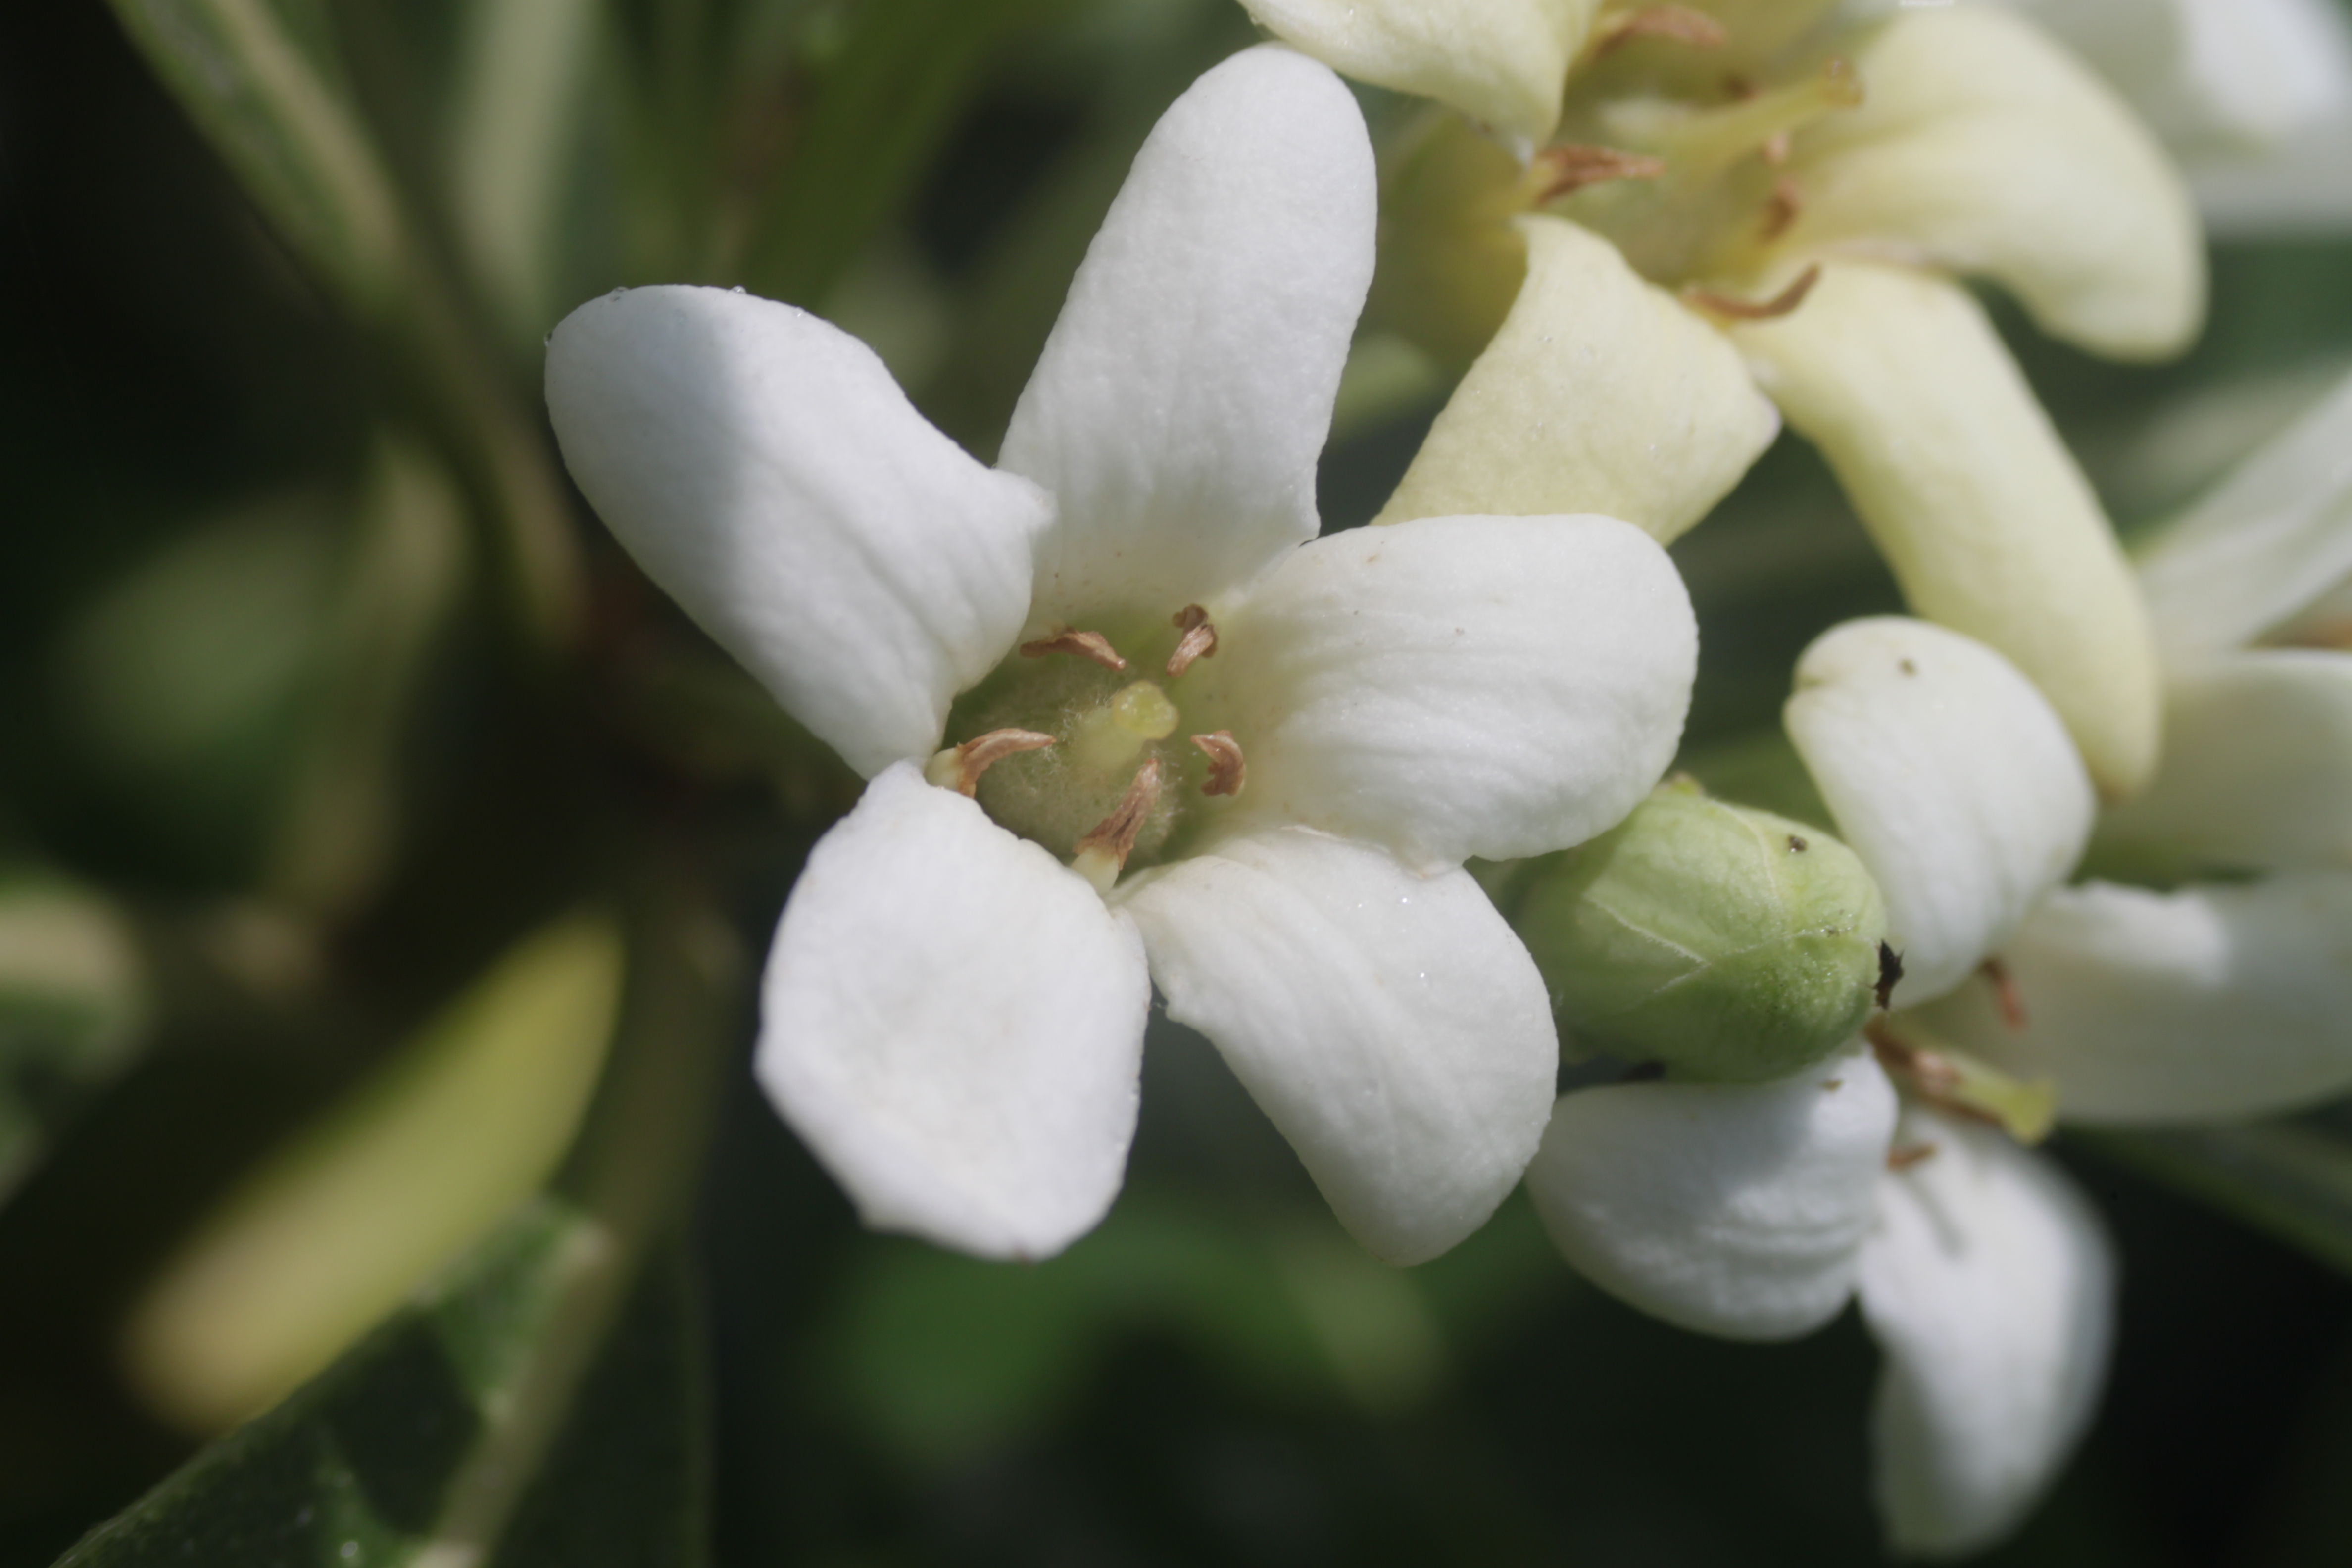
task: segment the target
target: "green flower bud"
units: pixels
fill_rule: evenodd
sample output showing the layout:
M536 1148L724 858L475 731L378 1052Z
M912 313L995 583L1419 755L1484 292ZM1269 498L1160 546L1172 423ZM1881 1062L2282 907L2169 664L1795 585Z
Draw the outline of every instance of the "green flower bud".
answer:
M1751 1082L1785 1076L1855 1037L1874 1005L1886 914L1879 891L1853 852L1820 830L1780 816L1709 799L1690 783L1659 788L1615 829L1577 848L1525 864L1500 900L1546 978L1560 1027L1591 1045L1665 1064L1678 1078Z

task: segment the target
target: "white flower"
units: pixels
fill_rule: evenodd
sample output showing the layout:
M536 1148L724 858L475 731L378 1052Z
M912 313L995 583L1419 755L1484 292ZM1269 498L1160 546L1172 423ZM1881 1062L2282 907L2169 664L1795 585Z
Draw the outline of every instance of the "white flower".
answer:
M2209 226L2229 237L2301 231L2340 231L2352 224L2352 27L2334 0L1990 0L2027 13L2051 29L2120 89L2157 130L2184 165Z
M1555 1242L1585 1274L1646 1311L1700 1331L1746 1339L1786 1338L1817 1329L1854 1296L1885 1355L1874 1427L1878 1500L1892 1542L1905 1552L1956 1555L1991 1542L2023 1518L2084 1428L2102 1380L2112 1318L2113 1259L2095 1217L2053 1165L2000 1132L1951 1114L1999 1103L2000 1090L1936 1081L1946 1063L1904 1063L1900 1096L1873 1052L1856 1048L1771 1085L1631 1083L1563 1096L1527 1182ZM1982 644L1922 621L1883 616L1833 627L1800 661L1787 726L1845 838L1879 882L1905 971L1896 994L1923 999L1964 984L2073 868L2091 831L2095 797L2057 714L2020 672ZM1876 1035L1900 1061L1907 1014Z
M2100 505L1961 276L1999 284L2049 333L2098 354L2138 360L2179 352L2203 320L2203 242L2188 194L2153 137L2108 87L2031 24L1988 7L1919 8L1858 24L1822 0L1700 0L1687 5L1613 7L1576 0L1245 0L1267 26L1346 71L1436 98L1540 151L1528 166L1450 116L1398 144L1389 162L1381 304L1385 317L1456 361L1480 352L1389 505L1391 519L1455 511L1608 511L1671 541L1724 496L1786 421L1829 461L1917 614L1990 643L2032 678L2065 719L2104 793L2120 798L2145 784L2158 745L2159 679L2143 607Z
M992 471L921 421L865 347L800 310L715 289L631 289L577 310L551 340L548 397L567 464L602 516L649 572L800 719L872 780L859 805L816 847L782 918L766 979L758 1072L773 1100L873 1223L994 1257L1047 1256L1094 1225L1118 1191L1132 1127L1150 986L1214 1042L1362 1242L1397 1262L1432 1257L1482 1223L1532 1155L1551 1099L1557 1042L1536 968L1460 863L1564 847L1608 827L1637 801L1673 753L1696 658L1689 603L1661 549L1632 525L1600 517L1453 517L1315 539L1314 467L1371 265L1375 196L1370 150L1353 99L1322 66L1266 46L1203 76L1157 126L1087 255Z
M2150 789L2096 820L2099 854L2178 885L2168 892L2101 881L2062 886L2095 830L2090 789L2053 714L2000 658L1946 631L1896 619L1850 623L1822 637L1801 660L1787 725L1840 828L1880 883L1906 972L1881 1040L1939 1054L1930 1069L1975 1072L1970 1058L2041 1081L2066 1119L2115 1124L2222 1120L2290 1108L2352 1089L2352 657L2340 591L2352 575L2352 382L2167 528L2142 557L2141 571L2169 670L2166 751ZM1528 1179L1562 1249L1597 1280L1646 1310L1704 1331L1759 1338L1807 1331L1854 1293L1889 1359L1876 1417L1880 1500L1896 1545L1934 1552L1987 1544L2023 1515L2088 1419L2110 1333L2113 1263L2095 1221L2052 1165L1997 1132L1937 1110L1914 1060L1901 1121L1876 1061L1859 1053L1772 1086L1624 1085L1565 1097ZM2004 1087L1961 1083L1951 1098L1995 1107Z
M2143 552L2140 566L2169 671L2165 758L2147 795L2105 813L2099 825L2098 857L2174 887L2165 892L2095 880L2053 893L2001 950L2019 1016L2005 1021L1985 994L1967 990L1931 1010L1927 1024L1956 1043L2006 1068L2051 1079L2070 1118L2123 1124L2214 1120L2289 1109L2352 1089L2352 655L2344 612L2326 598L2352 580L2352 384L2347 384L2182 514Z

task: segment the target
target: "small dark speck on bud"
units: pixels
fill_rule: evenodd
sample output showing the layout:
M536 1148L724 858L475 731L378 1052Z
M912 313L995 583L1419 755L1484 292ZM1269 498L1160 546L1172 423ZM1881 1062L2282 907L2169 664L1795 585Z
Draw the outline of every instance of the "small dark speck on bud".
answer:
M1882 941L1879 945L1879 975L1875 988L1876 1002L1882 1010L1891 1006L1891 994L1895 985L1903 976L1904 967L1900 954Z
M1793 853L1803 853L1809 848L1808 841L1800 836L1790 835L1787 837L1788 849Z
M1917 674L1917 668L1916 663L1913 659L1906 658L1899 660L1899 668L1902 673L1907 676L1912 676Z

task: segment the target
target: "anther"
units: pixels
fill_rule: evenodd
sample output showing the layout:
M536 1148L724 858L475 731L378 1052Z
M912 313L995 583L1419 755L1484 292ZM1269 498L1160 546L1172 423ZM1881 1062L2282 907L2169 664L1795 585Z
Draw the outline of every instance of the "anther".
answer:
M1661 159L1600 145L1568 144L1547 148L1534 157L1532 174L1540 180L1532 199L1538 206L1591 185L1617 180L1657 178L1666 173L1666 163Z
M1052 637L1021 644L1017 651L1024 658L1038 658L1056 652L1076 654L1113 671L1124 671L1129 663L1100 633L1087 630L1065 629Z
M1229 731L1221 731L1189 736L1191 743L1201 750L1209 759L1210 773L1202 788L1202 795L1212 796L1237 796L1245 784L1245 763L1242 749Z
M1891 1148L1885 1158L1885 1165L1889 1171L1898 1173L1911 1169L1937 1153L1937 1146L1932 1142L1922 1142L1897 1149Z
M1160 763L1152 756L1138 770L1118 806L1077 842L1071 866L1103 893L1108 893L1124 867L1140 830L1157 803L1160 786Z
M1179 643L1165 665L1166 673L1171 679L1181 677L1198 658L1213 656L1218 645L1217 634L1204 608L1197 605L1190 605L1171 617L1171 623L1182 632Z
M967 797L974 796L981 776L997 761L1015 753L1050 747L1055 743L1055 736L1011 727L993 731L935 754L925 768L925 778L937 787L951 787Z
M1684 289L1683 297L1690 304L1711 314L1737 321L1764 321L1788 316L1799 308L1818 282L1822 269L1818 262L1808 266L1789 286L1769 300L1755 302L1738 300L1710 289L1695 287Z
M1765 204L1761 237L1768 242L1780 238L1802 213L1803 203L1795 184L1787 175L1775 178L1770 195Z
M1701 48L1720 47L1729 37L1721 24L1708 15L1677 5L1665 4L1650 5L1603 23L1592 55L1599 58L1639 37L1658 37Z
M2002 960L1995 956L1986 958L1979 966L1979 973L1991 987L1997 1009L2005 1026L2012 1032L2021 1032L2028 1026L2028 1016L2021 994L2013 974Z

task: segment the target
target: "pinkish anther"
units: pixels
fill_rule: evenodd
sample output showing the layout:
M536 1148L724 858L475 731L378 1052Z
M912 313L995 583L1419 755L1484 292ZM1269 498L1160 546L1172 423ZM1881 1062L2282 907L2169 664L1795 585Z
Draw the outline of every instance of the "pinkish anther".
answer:
M1221 731L1189 736L1190 742L1207 755L1210 764L1209 775L1202 784L1202 794L1211 796L1234 796L1242 793L1245 781L1245 763L1242 749L1229 731Z
M1064 629L1052 637L1021 644L1017 650L1023 658L1038 658L1056 652L1076 654L1113 671L1124 671L1129 662L1120 656L1102 634L1089 630Z
M1170 679L1181 677L1197 658L1213 656L1218 645L1217 634L1204 608L1198 605L1190 605L1172 617L1172 623L1182 634L1165 668Z
M980 778L993 763L1012 754L1050 747L1055 743L1055 736L1015 728L1003 728L985 733L954 748L955 774L954 786L966 797L974 796Z

